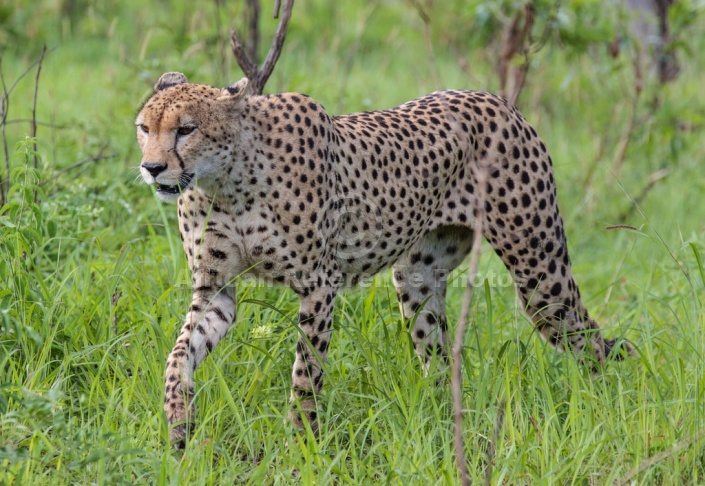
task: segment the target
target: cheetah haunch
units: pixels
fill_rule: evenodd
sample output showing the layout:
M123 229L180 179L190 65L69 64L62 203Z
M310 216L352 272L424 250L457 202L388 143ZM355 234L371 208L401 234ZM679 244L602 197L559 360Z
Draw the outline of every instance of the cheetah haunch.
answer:
M180 232L192 274L193 299L179 337L167 361L164 409L172 429L170 438L181 445L187 431L195 368L225 335L235 318L234 280L244 273L290 286L300 296L299 335L293 372L291 400L299 404L301 414L292 409L290 417L299 428L306 420L315 431L318 422L313 395L322 389L323 367L331 337L335 294L345 285L391 265L402 314L413 326L412 339L426 370L434 353L445 360L447 335L445 300L447 274L461 263L470 249L477 206L475 172L470 166L483 159L489 166L487 196L482 213L484 235L511 273L526 311L542 336L557 348L585 351L601 363L617 343L603 338L584 306L572 274L562 222L558 212L551 160L543 142L514 106L491 94L466 91L442 91L411 101L393 109L330 117L319 103L300 93L248 96L246 79L224 89L189 83L181 73L165 73L157 82L153 96L143 105L136 120L138 141L143 153L140 172L147 183L157 185L157 195L166 200L177 199Z

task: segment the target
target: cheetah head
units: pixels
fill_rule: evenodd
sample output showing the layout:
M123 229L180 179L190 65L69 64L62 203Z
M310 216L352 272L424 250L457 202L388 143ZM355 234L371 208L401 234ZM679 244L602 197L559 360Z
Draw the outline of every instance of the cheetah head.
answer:
M209 188L215 187L224 172L224 167L230 159L229 155L236 143L239 122L236 114L241 111L247 86L247 78L242 79L228 88L220 89L205 85L188 83L184 74L171 72L161 75L155 86L155 93L145 102L136 119L137 139L142 152L140 171L143 178L148 184L157 184L157 196L164 200L176 200L182 192L196 184L200 187Z

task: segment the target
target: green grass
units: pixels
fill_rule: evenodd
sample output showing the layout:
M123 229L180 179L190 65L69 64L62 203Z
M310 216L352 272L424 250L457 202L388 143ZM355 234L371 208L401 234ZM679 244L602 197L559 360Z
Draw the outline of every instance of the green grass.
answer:
M0 45L4 78L10 83L37 57L43 42L54 48L43 65L39 89L38 119L58 127L38 126L39 169L33 172L27 123L8 124L14 191L0 221L0 484L373 484L454 484L459 482L452 444L452 410L447 374L422 375L386 272L369 288L349 291L338 298L336 331L327 362L319 438L297 436L285 420L296 331L297 300L291 290L239 284L238 323L196 373L197 428L184 453L171 450L162 409L163 367L190 301L189 281L172 206L163 206L139 180L133 114L159 74L172 69L185 72L192 81L226 85L242 76L227 49L225 29L242 14L240 1L221 9L221 37L214 32L215 7L209 3L195 12L189 4L143 6L130 0L113 7L85 0L72 18L69 6L62 14L54 2L27 2L0 9ZM634 91L629 51L613 60L599 42L582 51L551 42L536 55L519 106L550 148L575 272L585 303L610 337L625 336L637 346L639 355L623 363L611 362L594 378L572 357L557 353L537 337L520 308L502 263L485 246L465 345L463 367L464 438L470 471L475 483L485 480L488 450L495 445L491 484L612 484L628 477L637 484L701 484L705 482L705 318L703 313L705 240L702 130L705 125L705 98L702 93L702 6L685 4L693 19L677 25L684 45L681 77L661 91L649 80L637 107L638 120L619 175L612 170L619 142L627 128ZM392 1L362 5L319 1L297 2L287 45L266 90L297 90L313 95L334 113L392 106L440 87L496 90L493 60L497 50L480 18L480 2L454 2L431 9L434 69L422 33L423 24L408 3ZM9 119L29 118L33 88L33 72L12 92ZM461 273L448 291L449 322L456 322L463 290ZM635 204L650 175L664 167L672 171ZM100 152L112 156L62 173L66 167ZM628 224L637 230L604 230L613 224ZM468 71L459 67L458 52L471 64ZM662 102L652 114L651 99L657 92ZM265 36L272 32L274 22L264 16ZM36 204L31 189L42 180Z

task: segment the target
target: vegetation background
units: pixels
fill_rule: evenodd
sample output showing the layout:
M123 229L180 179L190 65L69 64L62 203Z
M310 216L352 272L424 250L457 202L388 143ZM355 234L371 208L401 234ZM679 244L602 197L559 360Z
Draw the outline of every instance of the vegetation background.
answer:
M132 117L161 72L182 70L192 81L224 86L242 77L229 49L228 28L245 31L245 2L17 0L0 3L0 65L7 102L2 130L10 161L0 169L7 201L0 214L0 484L371 484L454 484L459 480L453 452L450 391L443 376L423 377L386 273L366 289L350 291L338 299L337 334L329 353L320 438L301 441L285 422L297 303L292 291L240 284L237 325L197 372L197 428L184 453L171 450L162 409L163 367L191 298L173 208L159 203L140 180ZM705 319L704 315L705 189L704 1L677 0L668 13L674 41L667 48L678 54L682 71L675 81L663 86L650 69L635 70L638 47L628 30L629 16L616 3L591 0L537 1L527 80L517 104L550 148L576 276L587 305L609 336L627 336L638 348L638 356L621 363L611 362L594 378L571 357L557 353L537 337L517 302L506 271L487 246L481 261L463 362L466 453L473 481L496 484L705 484ZM498 91L497 65L507 24L525 5L524 1L432 0L345 2L298 0L283 53L265 92L298 91L313 95L333 114L390 107L442 87ZM276 26L269 2L263 2L261 57ZM449 295L449 321L457 320L464 276L457 274ZM38 77L35 64L45 44L49 48ZM29 138L36 89L36 139ZM519 69L527 59L515 55L510 64Z

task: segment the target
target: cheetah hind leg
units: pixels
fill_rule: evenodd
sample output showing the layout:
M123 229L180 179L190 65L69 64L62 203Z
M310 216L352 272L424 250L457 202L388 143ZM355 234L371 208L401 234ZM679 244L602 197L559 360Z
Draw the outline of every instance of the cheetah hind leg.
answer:
M633 354L634 348L628 341L604 339L598 324L589 315L582 301L581 295L573 276L562 220L554 207L555 213L547 218L551 221L550 230L535 234L530 230L524 230L523 234L501 230L495 235L485 235L512 275L516 284L517 292L526 312L543 338L559 350L570 350L580 356L582 361L589 360L602 364L608 356L613 359L623 359L626 354Z
M440 359L444 366L448 366L447 343L447 321L445 311L445 301L448 276L453 269L460 265L470 250L472 242L472 230L462 226L443 226L426 234L401 256L393 266L393 278L402 314L409 327L417 314L411 334L416 353L422 364L425 375L429 372L434 354Z

